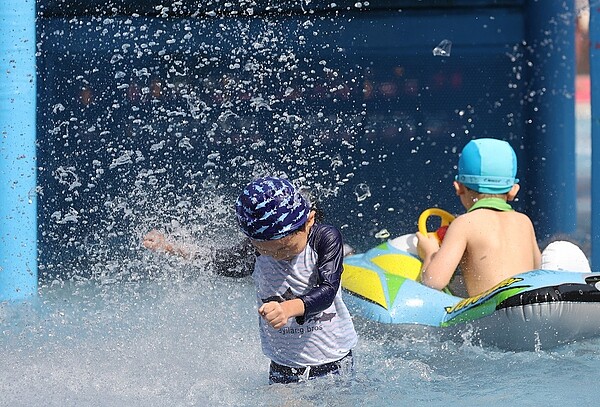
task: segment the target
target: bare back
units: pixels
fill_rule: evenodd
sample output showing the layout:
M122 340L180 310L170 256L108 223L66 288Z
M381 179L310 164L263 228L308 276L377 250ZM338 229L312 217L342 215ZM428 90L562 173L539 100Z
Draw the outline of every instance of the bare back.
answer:
M452 225L453 232L457 232L464 240L465 248L460 262L460 266L468 293L472 295L478 294L492 287L507 278L539 267L541 255L537 243L533 226L529 218L524 214L514 211L497 211L489 209L479 209L458 217Z

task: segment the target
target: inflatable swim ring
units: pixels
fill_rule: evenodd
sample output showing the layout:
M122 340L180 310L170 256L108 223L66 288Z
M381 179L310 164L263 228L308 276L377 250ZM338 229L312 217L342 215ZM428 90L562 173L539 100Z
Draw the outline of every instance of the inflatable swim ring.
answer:
M416 235L410 234L390 240L364 253L352 255L345 258L341 284L345 292L345 301L353 315L384 324L417 324L436 327L459 335L467 330L471 333L471 340L509 350L530 350L553 347L582 339L600 336L600 273L571 271L533 270L507 279L479 295L465 298L430 288L418 282L421 262L416 252ZM419 222L421 232L426 221L421 219L434 215L443 217L442 226L446 226L452 219L437 209L425 211Z

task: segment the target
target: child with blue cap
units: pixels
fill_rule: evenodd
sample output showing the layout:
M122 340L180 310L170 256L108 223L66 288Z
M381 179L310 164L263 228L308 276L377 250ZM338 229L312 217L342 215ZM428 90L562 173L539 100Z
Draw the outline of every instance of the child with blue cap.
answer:
M343 301L340 284L343 267L344 246L340 232L332 226L315 223L316 209L288 180L274 177L256 179L245 187L235 203L236 216L239 227L250 243L214 257L220 274L241 277L251 273L256 286L261 340L263 352L270 360L269 383L291 383L331 374L350 372L353 366L352 349L357 344L357 337L351 317ZM151 231L144 238L144 247L192 258L189 248L171 242L159 231ZM248 271L248 254L252 260ZM253 251L247 251L248 246L253 247Z
M504 141L490 138L483 138L467 142L461 153L458 165L458 174L453 184L456 192L467 212L453 220L448 229L440 246L436 237L417 233L419 252L423 260L421 279L424 284L440 290L448 285L456 269L460 267L468 295L475 296L491 288L505 279L520 273L539 268L541 263L541 255L531 220L525 215L514 210L508 202L514 199L519 190L516 155L510 144Z
M253 181L245 187L236 202L236 216L241 230L250 240L257 252L253 275L257 291L260 334L263 352L271 361L269 377L270 383L289 383L320 376L348 371L352 366L352 348L357 344L357 336L349 313L343 301L340 284L344 251L341 233L334 226L315 224L315 213L305 199L289 181L279 178L267 177Z

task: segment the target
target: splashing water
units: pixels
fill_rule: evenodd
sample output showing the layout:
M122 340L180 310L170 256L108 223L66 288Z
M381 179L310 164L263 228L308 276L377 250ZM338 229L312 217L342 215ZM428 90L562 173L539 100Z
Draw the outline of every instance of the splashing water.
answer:
M391 236L390 232L386 229L382 229L376 233L375 236L376 238L381 239L387 239Z
M166 275L149 280L119 284L100 284L89 281L58 283L42 287L38 305L2 305L0 311L5 322L0 340L0 399L4 405L89 406L162 406L167 405L262 406L303 404L332 406L422 404L438 406L486 403L492 406L502 406L515 399L524 405L534 404L541 398L552 396L553 400L564 405L578 402L589 404L595 399L582 378L592 377L600 360L597 351L598 341L577 344L551 352L505 352L444 340L438 331L416 326L392 327L356 319L360 340L355 352L355 375L351 378L328 378L298 385L267 385L268 362L260 352L252 281L213 277L198 270L199 276L191 281L182 281ZM161 262L156 257L147 262Z
M449 40L442 40L432 51L434 56L440 56L449 57L451 54L452 42Z
M355 186L354 193L358 202L361 202L365 200L370 197L371 197L371 192L369 186L365 183L361 183Z

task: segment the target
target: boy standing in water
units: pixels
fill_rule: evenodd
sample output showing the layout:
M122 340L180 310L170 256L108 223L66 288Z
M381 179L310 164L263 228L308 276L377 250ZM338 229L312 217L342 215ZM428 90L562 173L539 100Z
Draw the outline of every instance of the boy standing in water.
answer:
M271 361L269 377L270 383L287 383L350 370L352 366L352 348L357 344L357 336L349 313L342 299L340 285L343 257L343 244L340 232L332 226L315 224L315 212L311 209L302 195L285 179L268 177L256 180L246 186L236 202L236 213L239 226L258 252L253 275L257 291L260 334L263 352Z
M344 251L341 233L332 226L315 224L315 212L295 187L286 179L267 177L253 181L245 187L235 204L237 220L241 230L249 239L256 252L253 274L257 295L260 334L263 352L271 360L269 376L269 383L291 383L331 374L338 374L351 371L353 362L351 349L357 344L357 336L349 313L343 301L340 285ZM154 231L145 236L144 247L186 256L187 252L166 241L160 233ZM228 256L229 262L236 263L240 260Z
M447 286L456 268L460 266L469 296L477 295L493 287L505 279L520 273L539 268L541 261L541 255L531 220L526 215L513 210L507 201L512 201L519 190L518 179L516 179L517 163L515 152L507 142L494 139L485 138L471 141L463 148L458 165L458 174L453 184L456 192L468 213L457 217L450 225L440 246L437 239L417 232L418 247L423 259L421 280L426 285L440 290Z

